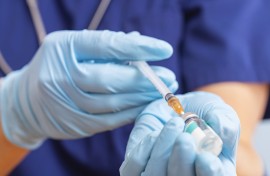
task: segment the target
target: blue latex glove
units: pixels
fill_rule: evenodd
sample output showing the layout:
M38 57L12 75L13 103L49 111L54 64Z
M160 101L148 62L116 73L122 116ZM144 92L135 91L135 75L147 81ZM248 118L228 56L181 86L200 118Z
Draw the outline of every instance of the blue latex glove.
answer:
M172 54L172 49L170 45L163 41L149 37L143 36L138 33L126 34L121 32L101 31L85 31L68 31L56 32L48 35L30 63L23 68L10 74L4 79L1 89L1 110L3 129L6 136L11 142L20 146L31 149L38 147L45 138L64 139L74 139L89 136L99 132L113 129L133 121L148 103L160 97L153 85L135 68L122 63L131 60L159 60L167 58ZM174 92L177 88L177 84L175 80L175 75L167 69L160 67L155 67L154 70Z
M217 157L209 153L197 153L194 140L191 135L187 133L183 133L184 125L183 120L174 113L164 100L158 100L150 104L141 114L137 119L128 142L125 159L120 169L121 176L153 176L177 176L181 175L186 176L211 176L216 175L221 176L236 175L236 171L235 160L240 128L237 115L233 109L227 105L218 97L210 93L196 92L178 96L186 112L194 112L205 120L221 138L224 144L221 154Z

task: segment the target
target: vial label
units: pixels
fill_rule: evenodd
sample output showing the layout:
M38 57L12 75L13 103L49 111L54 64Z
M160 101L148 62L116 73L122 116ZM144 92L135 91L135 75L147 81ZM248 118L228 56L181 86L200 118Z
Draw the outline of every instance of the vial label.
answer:
M200 143L206 136L205 134L197 124L196 122L192 122L188 124L187 125L185 128L185 132L187 132L191 134L195 140L196 143L199 144L200 144Z

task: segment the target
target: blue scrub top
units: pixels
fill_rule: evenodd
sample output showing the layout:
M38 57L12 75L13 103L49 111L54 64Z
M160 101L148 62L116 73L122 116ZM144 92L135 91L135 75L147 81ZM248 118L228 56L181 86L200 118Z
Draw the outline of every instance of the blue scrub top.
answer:
M248 1L242 0L212 1L192 0L113 0L98 29L107 29L115 31L138 31L143 34L166 40L174 47L174 55L168 60L153 63L164 66L173 70L180 85L179 93L190 91L207 84L226 81L262 82L270 83L270 37L264 35L270 32L269 18L270 14L270 1ZM31 152L24 160L11 174L16 176L25 175L58 175L92 175L96 176L119 175L119 168L124 158L125 149L132 125L128 125L121 128L108 132L101 133L86 139L60 141L48 140L39 148ZM0 1L0 50L13 69L19 69L30 61L39 46L30 13L25 1L19 0L11 0L7 1ZM96 0L83 0L79 1L69 0L38 0L39 8L48 33L59 30L79 30L87 28L100 1Z

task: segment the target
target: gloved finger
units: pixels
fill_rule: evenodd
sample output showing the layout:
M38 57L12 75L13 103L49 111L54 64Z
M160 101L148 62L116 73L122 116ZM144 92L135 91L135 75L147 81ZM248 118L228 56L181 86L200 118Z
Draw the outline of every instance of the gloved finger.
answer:
M170 57L172 54L173 48L166 42L161 40L146 36L140 35L127 34L122 32L104 31L94 31L85 30L81 31L69 31L58 33L56 32L52 33L44 39L48 42L52 37L55 41L57 37L65 44L69 42L74 45L70 48L75 50L77 60L98 59L105 59L132 60L150 60L152 61L164 59Z
M134 127L130 135L127 147L126 148L126 153L128 153L134 149L138 144L145 136L153 131L161 131L166 123L172 118L175 113L172 113L171 109L163 99L160 99L153 102L146 107L143 111L136 119Z
M70 100L72 102L81 109L87 112L92 113L98 113L115 112L126 109L142 105L150 102L156 99L163 98L160 94L156 89L152 90L148 90L135 92L128 93L124 92L129 90L123 90L123 92L117 93L110 93L112 94L106 93L104 94L85 92L78 89L74 89L74 87L63 86L62 90L64 91L63 95L66 95L66 100ZM178 82L174 81L168 86L172 93L176 91L178 87ZM141 86L140 82L138 82L137 86Z
M201 92L194 93L186 94L184 98L180 95L180 99L182 99L182 103L187 113L188 112L192 112L196 113L199 117L203 118L206 122L221 138L223 142L223 148L222 153L228 157L235 164L235 153L238 142L239 135L240 131L240 124L239 119L235 111L220 98L214 94Z
M128 33L129 35L133 35L137 36L142 35L137 31L133 31Z
M182 119L180 118L175 117L168 121L160 133L160 134L154 145L152 152L146 167L145 170L142 175L146 175L165 176L167 175L167 169L169 157L170 156L176 139L179 134L182 133L184 127L184 123Z
M82 90L86 92L97 93L125 93L142 92L146 92L156 90L156 89L148 79L136 68L132 66L112 64L82 64L75 73L71 75L76 85ZM155 66L152 67L154 71L164 82L168 86L176 82L176 78L174 73L170 70L164 67Z
M171 56L172 52L172 47L166 42L161 40L146 36L140 35L132 35L126 34L122 32L102 31L83 31L80 35L79 33L74 37L74 41L75 51L79 54L79 58L89 58L89 54L92 56L90 58L110 59L129 60L159 60L167 58ZM97 50L103 52L96 52Z
M125 159L120 168L120 175L123 176L140 176L141 174L144 170L150 156L154 143L155 143L159 133L158 131L153 131L155 132L151 132L144 137L131 151L126 153Z
M149 106L153 105L160 105L161 103L163 100L157 100L146 107L142 113L136 119L134 126L130 135L126 149L126 153L130 153L139 143L146 135L152 133L150 132L156 131L160 132L162 130L164 123L166 123L163 119L157 116L151 114L147 109L149 109ZM159 106L156 106L156 109L154 110L159 110ZM169 117L167 117L167 119L171 118L171 116Z
M226 157L222 154L225 152L221 153L219 156L220 161L221 160L223 168L227 168L225 169L224 170L224 175L230 175L234 176L237 175L236 172L236 165L235 160L232 161L230 157L229 159L226 155Z
M168 168L167 173L168 171L168 176L178 176L180 172L182 174L180 175L190 176L194 176L195 174L195 169L194 171L195 165L195 161L197 152L196 151L196 146L194 140L190 134L186 133L183 133L179 135L179 136L176 140L170 157L169 159Z
M158 91L153 91L151 92L127 93L121 94L90 94L83 92L69 92L67 98L71 98L71 101L77 105L81 110L94 114L107 113L116 112L132 108L143 105L148 105L151 101L162 98L162 97ZM178 85L175 81L175 84L171 85L169 88L172 92L176 91L178 87Z
M237 115L228 105L227 108L217 105L214 110L209 111L205 116L204 118L205 120L212 129L219 135L223 142L222 155L226 157L228 159L234 164L236 164L236 154L240 132L240 124Z
M196 159L195 164L196 175L199 176L225 176L224 173L222 164L218 157L217 157L212 154L207 152L203 152L203 153L198 154Z
M40 126L36 127L39 128L37 131L42 131L41 135L56 139L73 139L80 138L93 135L94 134L114 129L127 124L132 123L139 114L146 106L142 106L125 110L119 112L106 114L95 115L84 112L78 109L74 109L66 108L68 106L64 103L58 106L51 106L49 101L43 104L42 111L46 111L48 118L44 118L40 119ZM60 118L55 118L53 112L57 109L66 107L65 112L57 114ZM61 133L58 132L61 131Z
M176 113L168 106L167 102L163 99L159 99L149 104L140 115L136 120L136 126L138 123L138 126L144 126L151 129L152 130L159 130L173 117L178 117ZM152 125L152 121L158 121L160 125L158 127L157 125L159 124Z
M223 155L228 159L235 165L236 163L236 153L238 144L238 140L240 135L240 123L238 118L236 114L231 108L231 107L227 106L227 109L223 107L219 107L218 104L215 110L210 111L205 115L205 119L206 121L209 125L221 138L223 142L223 144L222 155ZM222 110L220 109L218 108L222 108Z
M156 89L148 79L146 78L139 72L136 73L136 70L131 69L127 66L120 66L114 65L109 67L115 71L110 70L114 74L108 74L108 68L105 72L100 66L97 70L100 74L95 74L84 77L88 79L85 79L81 76L82 77L73 78L79 88L71 86L72 87L63 85L62 89L65 93L62 94L67 95L66 99L70 99L80 108L85 111L92 113L96 113L115 112L121 110L126 109L148 103L153 100L161 97L160 93ZM169 70L165 68L161 67L153 67L153 68L157 75L161 77L164 82L169 88L173 92L177 91L178 86L174 74ZM91 72L95 73L96 66L94 66ZM126 71L122 72L125 68L132 71Z

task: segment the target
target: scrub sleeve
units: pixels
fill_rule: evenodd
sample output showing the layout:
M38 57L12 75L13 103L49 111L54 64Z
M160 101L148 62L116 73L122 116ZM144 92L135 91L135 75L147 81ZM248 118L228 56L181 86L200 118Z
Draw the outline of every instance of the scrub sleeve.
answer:
M258 83L270 83L270 34L270 24L269 20L270 16L270 1L265 1L261 0L255 1L247 1L243 0L235 1L231 0L227 1L205 1L198 0L194 1L186 1L185 9L187 8L185 30L182 49L182 63L183 77L187 91L193 90L203 85L225 81L234 81Z

